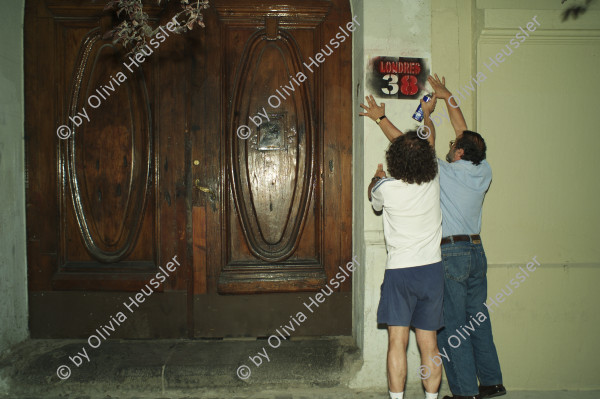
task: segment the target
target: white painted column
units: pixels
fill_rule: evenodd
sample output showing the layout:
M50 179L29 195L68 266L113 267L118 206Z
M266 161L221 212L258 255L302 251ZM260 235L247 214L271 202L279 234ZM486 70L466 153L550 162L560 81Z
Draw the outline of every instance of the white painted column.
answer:
M376 387L380 389L387 389L386 364L388 335L386 330L377 328L376 314L386 261L386 254L381 217L374 214L367 198L366 190L375 171L378 163L385 163L385 152L389 142L377 125L369 119L358 116L359 104L364 101L366 69L368 59L377 56L400 56L431 59L431 1L427 0L417 2L413 0L391 0L367 1L353 0L353 15L357 15L361 24L361 30L355 32L353 58L353 87L355 118L354 123L354 223L353 227L354 253L359 256L361 267L355 272L353 290L354 334L363 356L363 366L349 384L355 388ZM418 100L387 100L386 105L386 114L400 130L416 128L417 124L411 117L418 104ZM421 381L418 374L420 359L413 333L411 331L408 353L407 390L421 390Z

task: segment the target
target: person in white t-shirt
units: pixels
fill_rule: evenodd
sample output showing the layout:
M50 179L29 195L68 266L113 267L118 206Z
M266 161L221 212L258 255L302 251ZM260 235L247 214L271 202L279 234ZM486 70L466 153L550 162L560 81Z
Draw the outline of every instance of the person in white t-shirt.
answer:
M387 168L392 178L387 177L380 163L368 189L369 198L375 211L383 211L384 236L388 253L385 273L377 315L378 323L387 325L389 337L387 361L389 391L391 399L402 399L407 372L406 352L410 328L414 326L422 364L420 369L427 399L437 399L441 378L441 367L432 359L439 354L435 332L443 326L443 299L444 279L441 258L442 221L438 167L434 147L435 131L429 115L435 107L436 97L422 105L429 137L423 138L414 131L403 134L393 141L386 153ZM361 104L366 111L363 115L370 116L369 107ZM374 102L373 97L366 97L370 107ZM376 120L379 125L383 117Z

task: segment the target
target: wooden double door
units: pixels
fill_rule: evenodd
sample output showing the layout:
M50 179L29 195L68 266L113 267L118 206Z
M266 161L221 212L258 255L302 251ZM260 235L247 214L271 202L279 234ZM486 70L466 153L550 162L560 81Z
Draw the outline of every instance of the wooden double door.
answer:
M309 317L295 333L299 335L343 335L351 333L351 278L347 278L312 314L303 305L327 284L352 256L351 32L344 28L352 20L347 0L320 0L252 1L214 0L204 13L206 26L182 35L165 33L158 46L149 46L143 58L129 57L124 50L102 36L119 21L97 1L32 0L26 2L25 35L26 159L28 266L31 336L37 338L86 337L114 319L121 322L111 337L138 338L266 336L302 310ZM176 0L159 8L153 1L145 7L154 26L166 24L180 7ZM326 61L306 67L324 47ZM57 132L71 131L70 138L60 139ZM346 32L343 43L339 37L340 27ZM338 35L336 48L329 42Z

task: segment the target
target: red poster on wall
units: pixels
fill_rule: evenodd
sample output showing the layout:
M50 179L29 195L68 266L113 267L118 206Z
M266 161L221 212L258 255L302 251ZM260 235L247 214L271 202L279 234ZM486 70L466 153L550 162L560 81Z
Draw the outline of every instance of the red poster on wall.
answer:
M426 93L425 87L430 71L427 59L423 58L393 57L381 56L370 60L368 68L366 82L367 88L375 97L383 99L415 99L419 98Z

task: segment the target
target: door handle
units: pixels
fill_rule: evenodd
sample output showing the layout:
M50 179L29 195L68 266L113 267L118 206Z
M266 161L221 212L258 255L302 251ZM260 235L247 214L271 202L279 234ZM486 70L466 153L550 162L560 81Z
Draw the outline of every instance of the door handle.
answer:
M205 193L209 194L209 199L211 202L215 201L216 197L214 193L209 189L211 188L205 187L200 185L200 179L196 179L194 183L195 187L197 188L201 191Z

